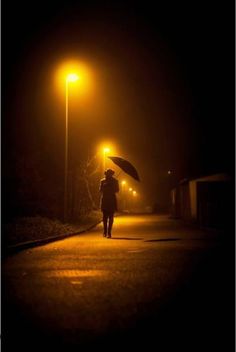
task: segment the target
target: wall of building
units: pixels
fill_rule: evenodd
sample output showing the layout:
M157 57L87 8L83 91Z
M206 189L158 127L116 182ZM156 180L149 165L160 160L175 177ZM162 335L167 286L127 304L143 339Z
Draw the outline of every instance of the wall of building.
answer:
M178 217L190 221L198 222L200 226L207 227L213 227L220 228L224 227L227 217L227 204L230 204L232 186L230 182L230 177L225 174L216 174L192 180L184 180L179 184L180 185L171 191L171 216Z

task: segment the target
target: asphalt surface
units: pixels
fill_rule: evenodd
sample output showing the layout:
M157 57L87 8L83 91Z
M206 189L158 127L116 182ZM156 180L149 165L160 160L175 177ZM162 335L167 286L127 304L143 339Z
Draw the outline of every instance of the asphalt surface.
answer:
M133 350L143 347L147 350L168 351L234 351L234 252L232 234L226 232L204 231L183 224L166 216L141 215L119 217L115 219L112 239L103 238L101 225L90 232L21 252L4 258L2 265L2 351L12 351L15 346L25 351L41 351L45 349L68 351L89 351L94 349L111 350Z

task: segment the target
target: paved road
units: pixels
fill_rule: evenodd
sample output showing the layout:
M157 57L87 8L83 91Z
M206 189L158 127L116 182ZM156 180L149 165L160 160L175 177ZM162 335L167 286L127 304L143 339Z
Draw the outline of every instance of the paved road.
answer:
M212 232L206 232L186 226L165 216L142 215L116 217L112 239L103 239L101 225L90 232L46 245L24 251L6 258L2 264L3 280L3 291L2 342L6 352L12 351L12 342L17 341L17 345L26 351L49 348L56 350L71 351L80 347L85 351L100 347L104 350L124 349L128 346L131 350L141 346L160 351L214 351L216 347L228 352L233 351L234 333L234 282L234 264L232 260L232 251L222 235Z

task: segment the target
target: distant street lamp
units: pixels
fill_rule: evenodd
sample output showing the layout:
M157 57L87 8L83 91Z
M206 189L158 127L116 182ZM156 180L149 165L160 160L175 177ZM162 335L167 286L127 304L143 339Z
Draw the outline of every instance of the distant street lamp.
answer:
M74 73L71 73L66 76L66 85L65 89L66 101L66 112L65 131L65 174L64 193L64 221L68 220L67 219L68 211L68 106L69 86L69 82L74 82L78 80L79 78L79 76L78 75Z
M129 190L128 195L128 201L129 211L132 206L132 202L133 188L131 187L129 187L128 192Z
M122 193L124 190L124 188L126 184L126 181L124 180L121 182L122 186Z
M110 152L110 148L106 148L108 147L104 148L103 149L103 169L105 173L106 167L106 157L109 152Z
M126 206L126 199L125 188L127 184L127 183L124 179L121 183L121 188L122 190L121 194L123 199L123 210L125 210Z

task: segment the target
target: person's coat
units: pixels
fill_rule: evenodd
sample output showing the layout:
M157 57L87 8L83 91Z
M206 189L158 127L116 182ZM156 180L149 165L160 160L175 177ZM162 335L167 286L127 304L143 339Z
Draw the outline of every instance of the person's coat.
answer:
M118 180L113 177L109 177L111 178L105 178L101 180L100 189L101 195L101 210L104 212L113 212L117 211L117 204L116 193L119 192L119 185Z

